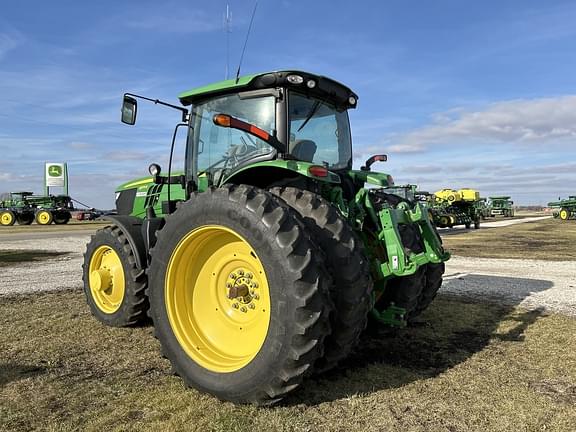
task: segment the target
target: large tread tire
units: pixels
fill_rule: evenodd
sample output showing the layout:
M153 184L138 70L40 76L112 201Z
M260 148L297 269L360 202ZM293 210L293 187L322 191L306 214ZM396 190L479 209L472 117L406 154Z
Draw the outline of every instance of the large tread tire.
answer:
M138 325L147 321L147 312L149 308L149 302L146 294L147 282L147 277L144 270L137 268L135 254L130 245L126 236L118 226L112 225L97 231L88 244L84 255L83 272L84 292L91 311L95 318L106 325L114 327L124 327ZM96 251L100 246L108 246L116 252L122 264L124 276L124 293L120 307L114 313L106 313L97 305L90 287L90 277L89 272L91 259Z
M71 213L67 211L56 211L58 212L54 212L54 223L57 225L61 225L66 224L70 221L71 217Z
M32 213L23 213L19 215L16 218L19 225L31 225L34 220L34 214Z
M270 193L252 186L238 185L225 185L224 187L193 194L190 200L181 204L175 212L166 218L166 224L157 234L157 241L151 253L149 296L156 337L160 340L163 355L170 360L174 372L182 377L186 385L211 394L221 399L239 403L270 405L280 400L300 385L304 377L311 373L314 364L323 353L324 339L330 332L329 316L332 309L328 292L331 279L323 264L318 258L318 249L310 240L302 226L303 222L298 214L280 203L279 199ZM261 347L243 367L227 372L218 372L205 367L188 355L178 340L170 322L165 297L167 274L173 252L183 239L195 230L206 226L220 226L237 233L254 249L264 269L268 282L270 301L270 319L268 329Z
M38 225L50 225L53 221L53 214L51 211L42 209L37 211L35 216L35 220Z
M303 217L307 229L324 252L327 266L333 277L330 293L335 309L331 317L332 334L326 339L324 356L315 364L315 373L321 373L331 369L348 356L357 343L367 324L368 314L372 306L371 294L373 285L363 243L346 221L329 202L316 194L309 191L291 187L277 187L270 190Z
M404 319L407 321L414 317L418 307L420 298L424 290L426 281L425 276L425 271L424 266L417 269L414 274L400 277L391 278L386 284L385 290L383 294L376 303L376 307L380 312L392 305L405 309L405 314Z
M427 309L435 298L443 282L443 276L445 269L445 263L440 263L436 264L430 263L425 266L425 270L423 271L424 277L424 285L417 302L416 308L409 314L408 319L410 320L415 318Z
M5 226L13 226L16 220L16 217L14 212L10 210L4 210L0 212L0 225Z
M559 218L562 220L566 220L570 219L571 215L571 213L569 209L567 208L561 208L560 212L559 213Z
M439 263L437 264L429 263L419 268L414 274L408 276L392 278L388 281L383 295L377 302L376 307L380 310L384 309L392 303L396 306L404 308L406 312L405 318L407 322L412 321L428 308L436 296L443 282L442 277L445 270L445 263ZM404 235L403 240L404 245L419 241L415 230L411 230Z

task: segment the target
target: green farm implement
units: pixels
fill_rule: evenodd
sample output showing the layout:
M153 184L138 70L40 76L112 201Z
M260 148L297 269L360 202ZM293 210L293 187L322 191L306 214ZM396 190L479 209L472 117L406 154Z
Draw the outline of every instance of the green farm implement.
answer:
M473 189L464 188L459 190L449 189L443 189L434 193L430 212L437 227L447 227L451 228L457 225L463 225L468 229L473 225L475 229L479 229L482 216L481 202L479 192Z
M67 195L47 196L36 196L31 192L11 192L9 198L0 202L0 224L4 226L8 226L12 225L16 222L21 225L29 225L35 220L37 224L46 225L53 223L58 224L67 224L71 218L71 212L74 208L71 198Z
M511 196L492 196L494 197L489 197L490 201L491 211L491 217L501 216L508 217L514 217L514 212L513 201L510 200Z
M181 121L175 128L186 130L187 140L184 171L175 173L171 167L174 139L166 175L156 163L149 166L150 176L125 183L115 191L118 215L108 217L111 225L98 231L87 246L83 268L84 291L93 316L109 326L135 325L151 316L163 353L187 385L237 403L273 404L298 387L305 377L332 369L352 351L367 324L402 327L412 322L430 305L442 283L445 261L449 258L423 204L391 194L392 176L371 170L374 163L386 161L386 155L371 156L360 170L352 169L352 147L348 110L356 108L357 96L351 89L329 78L305 72L285 71L245 76L190 90L179 95L182 107L128 93L123 97L122 122L135 124L138 98L180 110Z
M548 203L548 207L559 209L556 211L554 211L553 216L562 220L576 219L576 196L570 196L566 199L560 199L560 197L558 201Z

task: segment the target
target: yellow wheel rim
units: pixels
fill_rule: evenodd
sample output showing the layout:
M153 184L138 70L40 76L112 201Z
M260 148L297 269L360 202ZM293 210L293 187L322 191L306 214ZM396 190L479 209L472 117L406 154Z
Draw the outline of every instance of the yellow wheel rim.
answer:
M49 223L51 220L51 215L49 212L45 211L42 211L37 214L37 222L44 225Z
M120 307L124 298L125 292L125 278L121 260L117 253L109 246L104 245L97 248L90 259L89 268L89 284L93 299L97 307L103 312L107 314L111 314L117 311Z
M563 220L567 220L568 218L568 212L565 210L561 210L560 213L560 218Z
M270 319L270 298L268 282L263 265L255 252L247 241L231 229L221 226L210 225L198 228L188 233L177 245L168 263L165 284L165 303L170 324L181 347L197 363L208 370L221 373L237 371L251 362L261 349L267 335Z
M3 225L11 225L14 221L14 216L9 212L3 212L0 216L0 223Z

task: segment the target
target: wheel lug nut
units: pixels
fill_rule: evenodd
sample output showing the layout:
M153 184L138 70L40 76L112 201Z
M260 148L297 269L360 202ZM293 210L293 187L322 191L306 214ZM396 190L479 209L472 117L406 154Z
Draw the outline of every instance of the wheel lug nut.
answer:
M254 299L257 300L261 299L260 298L258 294L256 294L255 296L254 294Z
M254 288L258 288L258 283L257 282L253 282L252 287Z
M237 277L237 275L233 273L231 273L229 277L231 279L235 280Z
M232 306L233 308L238 309L239 307L238 303L233 303Z
M252 279L253 275L253 274L249 272L245 274L246 278L251 279Z
M244 272L241 268L239 271L238 269L238 274L241 276L245 275L244 274Z
M254 296L255 295L255 291L253 290L251 290L250 293L250 295Z
M247 309L244 305L240 310L245 313L247 312Z
M255 309L255 305L251 303L250 305L249 303L249 308L251 309Z
M233 286L233 284L229 282L227 284L226 282L226 287L228 288L232 288Z

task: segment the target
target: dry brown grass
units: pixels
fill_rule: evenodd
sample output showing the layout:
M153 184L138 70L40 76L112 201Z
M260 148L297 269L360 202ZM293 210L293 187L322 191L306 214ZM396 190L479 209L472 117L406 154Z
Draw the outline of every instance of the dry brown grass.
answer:
M452 234L448 233L443 236L444 246L454 255L473 257L496 258L540 259L557 261L564 260L576 260L576 221L563 221L556 219L546 219L538 221L524 223L503 227L488 228L484 227L479 230L468 230Z
M88 430L269 431L537 431L541 430L576 431L576 320L561 316L464 301L448 297L439 298L425 315L433 325L428 327L410 328L395 334L365 336L359 348L340 369L322 378L308 379L300 389L280 406L267 409L223 403L211 397L183 387L180 378L170 375L169 363L161 357L150 327L119 329L104 327L90 316L81 293L69 291L30 296L0 297L0 430Z

